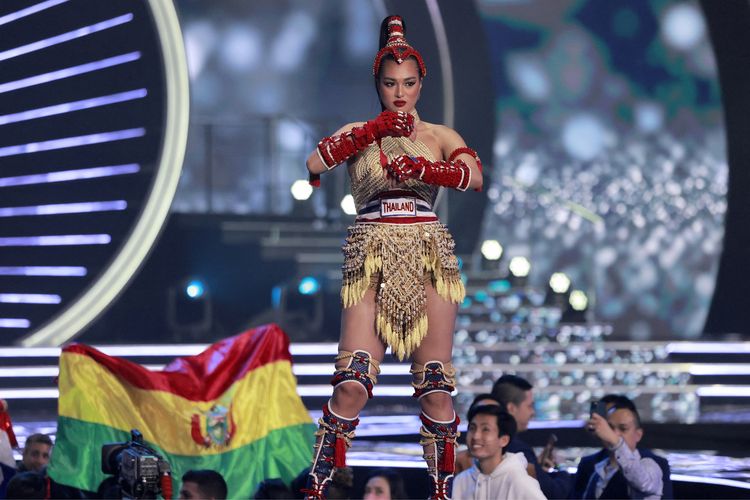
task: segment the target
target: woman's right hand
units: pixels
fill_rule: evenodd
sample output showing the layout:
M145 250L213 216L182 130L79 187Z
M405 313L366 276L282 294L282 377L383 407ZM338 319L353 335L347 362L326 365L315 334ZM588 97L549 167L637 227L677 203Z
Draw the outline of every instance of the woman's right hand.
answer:
M378 139L388 136L397 137L408 137L414 134L415 129L413 116L403 111L396 112L388 110L384 110L374 119L365 123L365 129Z

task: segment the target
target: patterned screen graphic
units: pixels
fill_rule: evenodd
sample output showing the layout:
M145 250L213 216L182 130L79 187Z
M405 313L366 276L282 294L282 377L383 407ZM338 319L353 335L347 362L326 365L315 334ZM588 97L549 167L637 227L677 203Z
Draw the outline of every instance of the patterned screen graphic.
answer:
M614 324L614 336L636 339L689 338L700 336L712 295L722 245L727 183L725 140L716 72L705 23L697 2L669 1L541 1L509 2L484 0L479 3L491 52L496 96L497 135L494 150L494 175L486 190L490 201L484 221L483 238L501 241L507 258L526 256L531 264L530 283L542 287L556 271L568 274L574 288L584 290L591 299L593 319Z
M150 247L167 211L181 165L181 154L170 156L166 151L174 145L174 120L169 117L169 92L173 90L162 61L168 49L158 35L157 25L164 20L154 13L148 1L111 1L94 3L78 0L25 1L0 3L0 241L0 344L13 343L45 329L35 343L60 343L75 334L117 295ZM163 169L160 162L168 155L171 162ZM162 201L149 204L151 195ZM172 53L170 65L180 59Z

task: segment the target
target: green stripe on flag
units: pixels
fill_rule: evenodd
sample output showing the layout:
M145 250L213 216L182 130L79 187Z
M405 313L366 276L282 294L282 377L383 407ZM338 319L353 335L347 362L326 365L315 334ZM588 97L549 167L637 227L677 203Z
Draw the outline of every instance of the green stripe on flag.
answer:
M157 446L147 443L167 460L172 468L175 498L179 490L180 479L185 472L192 469L208 469L220 472L227 482L230 498L251 498L261 481L268 478L281 478L287 484L311 463L315 427L311 422L275 430L264 437L247 445L224 453L189 456L167 454ZM96 491L100 483L107 477L101 470L101 445L108 443L129 441L130 433L106 426L61 416L58 420L57 437L48 472L51 478L59 483L90 491Z

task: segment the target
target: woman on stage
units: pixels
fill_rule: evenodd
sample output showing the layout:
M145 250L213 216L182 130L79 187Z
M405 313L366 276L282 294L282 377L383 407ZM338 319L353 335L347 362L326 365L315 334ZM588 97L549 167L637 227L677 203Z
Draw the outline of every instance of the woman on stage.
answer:
M306 494L311 498L324 498L335 467L345 466L345 454L358 423L358 414L370 397L387 345L398 359L412 358L413 386L421 407L421 440L431 482L431 498L451 498L458 420L450 397L455 385L455 371L451 364L452 343L457 309L465 294L453 248L455 242L431 209L441 186L464 191L483 187L480 158L452 128L420 121L416 108L427 69L419 52L406 42L404 21L398 16L391 16L382 21L380 49L373 63L373 75L383 111L374 120L347 124L331 136L323 138L306 162L314 185L320 175L346 162L351 179L351 190L359 213L343 247L342 325L331 400L323 407Z

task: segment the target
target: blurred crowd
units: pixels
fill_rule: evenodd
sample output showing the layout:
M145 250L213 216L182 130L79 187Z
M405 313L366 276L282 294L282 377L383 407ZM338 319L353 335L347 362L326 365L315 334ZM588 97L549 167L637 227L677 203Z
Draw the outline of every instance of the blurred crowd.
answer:
M529 381L514 375L504 375L496 380L490 393L476 395L468 410L465 447L457 452L453 498L458 499L587 499L620 498L646 499L673 498L669 464L666 459L639 445L644 433L638 410L633 402L624 395L611 394L591 403L591 412L584 428L601 441L601 449L593 454L581 457L574 475L559 466L555 459L555 438L553 433L539 455L522 437L534 415L534 389ZM27 436L20 461L14 461L11 446L16 442L10 425L0 431L0 498L125 498L117 476L106 479L96 492L83 491L53 481L45 472L54 448L53 440L43 433ZM409 498L404 480L396 470L383 468L369 471L363 488L355 488L354 471L348 467L337 469L328 494L331 499L365 498L369 499ZM219 470L190 470L181 476L178 499L228 499L227 485ZM304 469L289 485L278 478L268 478L256 486L254 499L303 498L302 490L309 472ZM9 423L7 404L0 399L0 412Z

